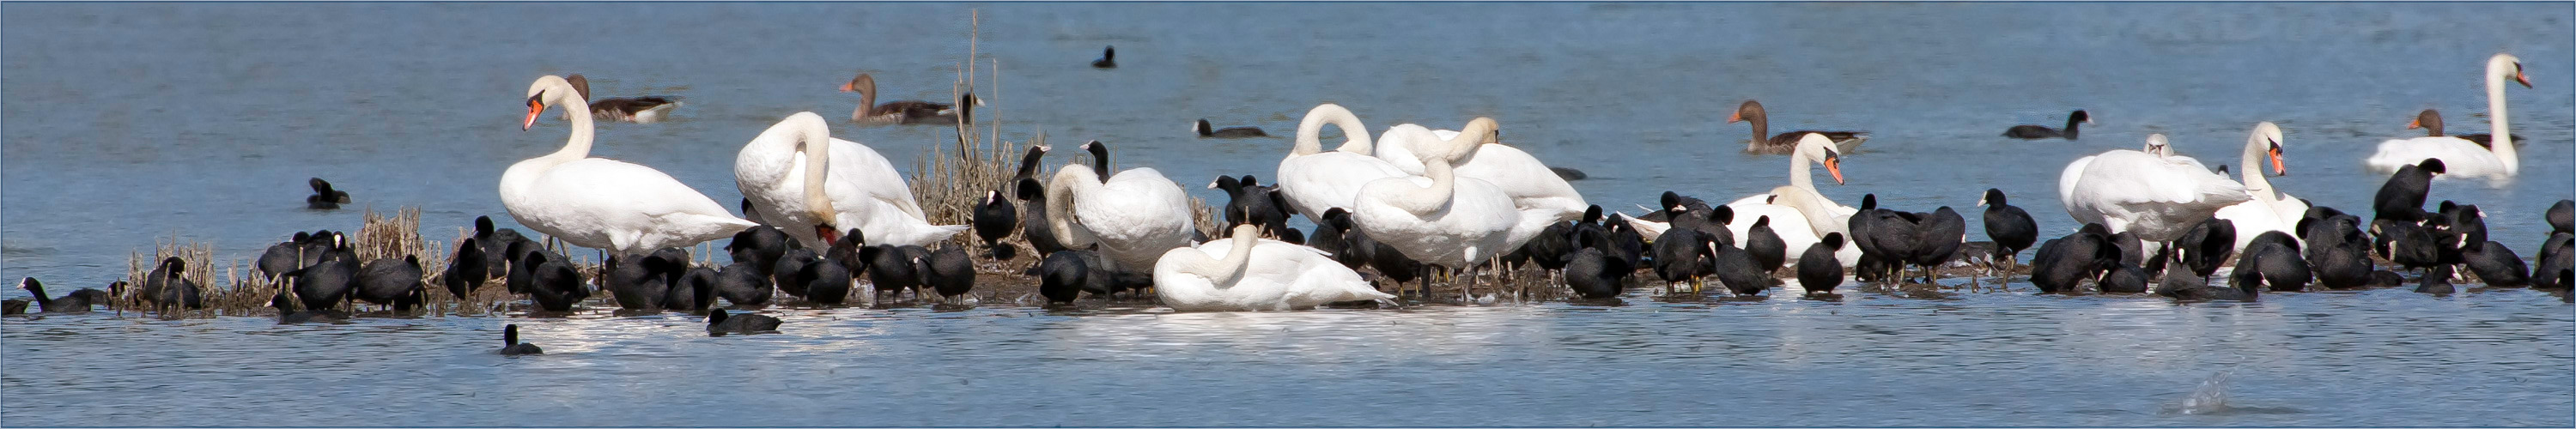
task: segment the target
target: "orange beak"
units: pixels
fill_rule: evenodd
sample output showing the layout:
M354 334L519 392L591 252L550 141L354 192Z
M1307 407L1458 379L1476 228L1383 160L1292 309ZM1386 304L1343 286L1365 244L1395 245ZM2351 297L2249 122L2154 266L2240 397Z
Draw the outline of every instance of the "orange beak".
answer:
M2422 127L2420 119L2410 120L2409 124L2406 127L2406 129L2417 129Z
M1739 110L1738 112L1731 113L1727 121L1729 123L1734 123L1743 121Z
M1825 160L1824 164L1838 186L1846 183L1839 167L1839 158Z
M840 234L834 230L833 226L826 224L816 224L814 227L818 236L824 241L826 245L837 242L840 238Z
M837 89L841 92L852 92L854 91L853 87L850 83L846 82Z
M2277 147L2269 151L2269 157L2276 176L2286 176L2286 169L2282 161L2281 152Z
M529 109L523 122L523 131L532 127L533 123L544 109L544 105L540 102L533 100L529 102Z
M2516 81L2527 88L2531 88L2531 84L2525 74L2517 70L2515 77Z

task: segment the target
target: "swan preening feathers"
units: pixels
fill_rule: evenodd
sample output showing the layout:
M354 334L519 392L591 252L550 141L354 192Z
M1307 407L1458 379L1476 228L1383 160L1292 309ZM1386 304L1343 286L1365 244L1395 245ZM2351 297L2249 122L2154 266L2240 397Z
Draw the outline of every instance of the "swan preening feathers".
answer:
M738 187L760 218L759 222L779 228L810 249L819 251L837 240L836 232L854 228L864 231L869 244L925 246L945 240L969 227L965 225L934 225L928 222L900 172L885 158L864 144L830 137L828 121L813 112L800 112L781 120L743 146L733 164Z

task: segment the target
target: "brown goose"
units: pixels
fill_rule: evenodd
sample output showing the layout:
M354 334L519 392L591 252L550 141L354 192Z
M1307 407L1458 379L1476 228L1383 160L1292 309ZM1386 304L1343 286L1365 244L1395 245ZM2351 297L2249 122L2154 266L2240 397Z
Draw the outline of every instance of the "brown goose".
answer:
M586 78L578 73L566 77L583 100L587 100L596 120L641 123L657 122L683 103L671 98L654 96L627 98L616 98L596 99L592 98Z
M877 96L877 86L869 73L861 73L839 88L843 92L859 92L862 101L852 114L852 122L883 124L955 124L956 118L951 105L917 100L892 101L880 105L875 103Z
M1822 134L1834 143L1839 152L1848 153L1867 140L1869 136L1867 132L1855 131L1831 131L1801 130L1786 132L1775 135L1768 135L1767 112L1759 102L1754 100L1746 100L1729 118L1728 123L1743 122L1749 121L1751 126L1752 139L1748 141L1746 151L1750 153L1765 154L1792 154L1796 149L1800 135L1810 133Z
M2443 123L2440 114L2434 109L2425 109L2408 125L2407 129L2414 129L2421 128L2427 130L2427 137L2440 137L2445 136ZM2482 147L2492 148L2492 135L2487 133L2480 133L2476 134L2466 134L2448 135L2470 141ZM2511 140L2520 145L2527 140L2518 135L2513 135Z

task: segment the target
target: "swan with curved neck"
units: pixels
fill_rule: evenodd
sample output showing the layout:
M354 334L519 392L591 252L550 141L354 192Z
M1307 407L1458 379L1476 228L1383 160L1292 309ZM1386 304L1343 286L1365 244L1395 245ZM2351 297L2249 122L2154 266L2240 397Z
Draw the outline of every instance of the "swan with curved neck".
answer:
M1321 214L1332 208L1352 209L1362 187L1374 180L1406 176L1399 168L1371 155L1373 146L1365 127L1358 118L1342 106L1326 103L1314 107L1301 120L1291 152L1280 161L1275 177L1281 194L1297 212L1309 217L1309 221L1320 221ZM1347 140L1336 150L1323 151L1320 137L1323 127L1328 125L1339 128Z
M1257 238L1260 229L1249 224L1232 228L1230 239L1210 242L1193 247L1176 248L1165 252L1157 262L1153 276L1158 298L1166 305L1180 311L1256 311L1305 309L1332 302L1393 299L1393 295L1379 292L1355 272L1313 248L1284 242Z
M2214 213L2215 218L2230 220L2237 233L2235 247L2242 252L2256 237L2267 231L2281 231L2298 240L2293 227L2307 212L2309 205L2284 192L2279 192L2263 173L2267 161L2273 175L2287 176L2284 160L2284 141L2281 129L2275 123L2260 122L2249 134L2241 155L2242 183L2251 199L2221 209Z
M2060 194L2065 197L2061 202L2074 220L2084 223L2102 223L2114 232L2134 232L2142 240L2153 242L2172 241L2219 210L2252 199L2243 184L2213 172L2193 157L2176 154L2168 155L2136 150L2113 150L2075 160L2061 173Z
M1092 154L1093 165L1070 164L1058 170L1045 189L1047 221L1060 243L1068 248L1081 249L1097 244L1098 250L1113 270L1150 274L1156 259L1172 248L1187 246L1195 228L1187 199L1179 186L1152 168L1133 168L1103 177L1110 165L1107 145L1095 140L1081 146Z
M1590 204L1570 183L1533 155L1514 147L1501 144L1498 129L1483 137L1487 144L1451 157L1451 173L1458 177L1479 180L1492 184L1509 195L1525 220L1540 225L1579 218ZM1400 124L1389 128L1377 141L1378 157L1408 174L1427 175L1431 158L1440 155L1423 152L1443 150L1457 150L1461 131L1435 130L1415 124Z
M1489 118L1477 118L1461 130L1463 137L1425 150L1426 175L1378 179L1367 184L1361 191L1352 214L1360 231L1368 236L1420 262L1454 268L1467 268L1515 248L1537 233L1526 228L1512 198L1493 185L1478 179L1455 177L1452 164L1490 140L1495 123Z
M669 247L680 247L729 236L756 223L734 217L723 206L668 175L648 167L612 160L587 157L594 138L593 121L588 108L569 108L571 133L564 147L552 153L513 164L501 177L498 192L506 209L521 224L578 246L603 249L621 253L641 253ZM530 87L523 130L529 129L548 106L586 106L573 86L563 78L550 75L537 79Z
M747 143L737 156L735 170L738 187L765 223L781 228L809 248L820 249L839 239L839 231L855 228L864 231L871 244L924 245L942 241L966 229L967 225L932 225L926 220L900 174L883 157L864 145L831 137L827 119L811 112L799 112L783 119Z
M2517 151L2513 144L2505 91L2507 78L2527 88L2531 86L2517 57L2502 53L2492 56L2487 62L2484 82L2487 91L2491 140L2489 145L2481 146L2471 141L2454 136L2421 137L2389 140L2381 143L2376 153L2364 162L2375 173L2387 174L2409 165L2415 165L2428 158L2443 160L2448 172L2436 178L2469 177L2483 177L2499 184L2519 173L2519 163Z
M1799 139L1789 163L1789 171L1790 185L1812 192L1816 191L1812 177L1811 163L1823 165L1838 185L1845 183L1840 168L1840 152L1829 137L1815 133L1807 133Z

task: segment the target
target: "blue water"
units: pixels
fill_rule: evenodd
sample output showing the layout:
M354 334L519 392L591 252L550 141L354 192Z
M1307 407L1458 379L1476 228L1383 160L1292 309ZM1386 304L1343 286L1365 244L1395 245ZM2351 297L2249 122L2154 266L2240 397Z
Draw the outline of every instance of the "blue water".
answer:
M171 238L214 243L219 259L245 258L296 230L356 230L361 210L417 206L434 241L477 216L503 214L494 190L502 168L562 144L560 120L517 130L528 82L544 74L586 73L601 95L679 95L687 102L667 124L603 124L594 154L660 168L718 201L736 201L731 156L767 125L798 110L845 118L857 97L832 90L859 70L874 73L886 99L943 99L965 53L969 10L981 10L985 95L1009 140L1044 129L1052 139L1112 142L1123 166L1152 166L1186 185L1220 174L1271 175L1287 139L1199 140L1184 133L1197 118L1284 134L1317 102L1349 106L1375 131L1404 122L1450 129L1477 115L1500 119L1511 145L1593 177L1574 184L1594 203L1631 212L1665 190L1724 200L1781 185L1781 157L1738 154L1746 126L1722 120L1743 98L1763 101L1777 130L1861 129L1875 136L1843 165L1849 183L1820 190L1847 205L1868 192L1899 209L1970 208L1983 188L2002 188L2052 232L2073 229L2052 192L2065 162L2165 133L2182 153L2229 165L2255 121L2281 124L2293 175L2272 179L2286 193L2361 212L2380 181L2359 162L2422 108L2442 108L2454 132L2484 132L2483 59L2499 51L2521 57L2535 87L2508 90L2525 170L2513 183L2440 181L2432 197L2480 204L2494 238L2530 257L2546 230L2540 210L2575 193L2576 5L2535 3L2049 4L1588 3L210 4L0 4L0 278L40 277L59 290L102 285L124 275L127 255ZM780 335L704 338L693 316L363 318L349 324L281 326L250 316L167 321L109 313L0 320L0 425L437 425L1037 425L2554 426L2576 425L2576 313L2556 295L2481 287L2443 298L2401 290L2265 295L2262 302L2177 305L2150 298L2041 296L2016 283L2007 292L1857 292L1844 302L1673 300L1639 290L1614 307L1545 303L1262 314L1173 314L1140 300L1057 314L999 299L952 313L917 309L767 310L789 322ZM868 144L903 167L952 137L946 127L835 127L834 135ZM2010 124L2056 125L2077 107L2095 116L2079 142L1995 138ZM2232 413L2161 413L2224 370ZM302 209L305 178L323 176L353 194L355 208L324 213ZM517 360L488 355L501 323L516 323L550 354ZM1118 47L1118 70L1088 68L1103 44Z

